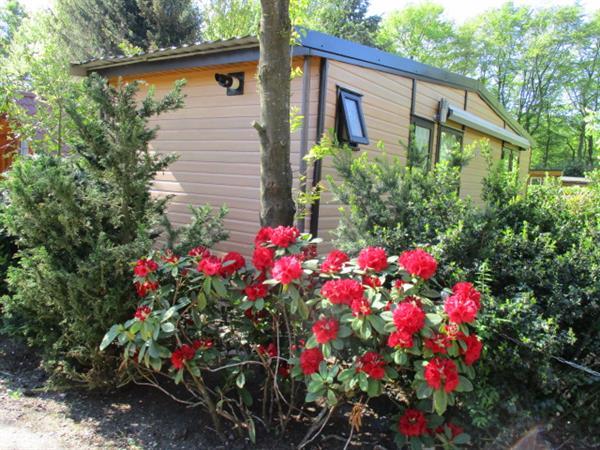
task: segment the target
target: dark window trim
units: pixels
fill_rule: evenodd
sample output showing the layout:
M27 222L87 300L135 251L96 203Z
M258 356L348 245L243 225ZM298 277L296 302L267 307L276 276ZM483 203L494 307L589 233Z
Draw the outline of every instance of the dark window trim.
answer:
M437 141L435 159L435 163L440 162L441 150L441 136L443 132L446 132L458 136L460 141L461 151L463 150L464 142L464 130L461 130L445 125L438 124L438 128L437 137Z
M434 140L435 126L435 122L431 120L420 117L421 116L412 115L411 117L410 124L408 150L410 151L412 144L413 126L416 125L421 127L430 129L429 149L429 153L427 166L427 170L431 169L432 162L432 158L435 156L433 146ZM410 162L410 155L407 155L407 164L411 163Z
M362 107L362 94L340 86L337 86L337 97L336 120L336 134L341 142L345 142L340 135L342 125L345 127L348 137L347 143L352 147L356 147L360 144L367 145L369 144L368 131ZM347 122L348 113L345 102L346 99L357 102L358 108L358 116L363 135L364 136L354 135L350 135L350 128Z
M517 149L503 143L501 154L501 160L505 160L507 152L509 154L508 161L508 171L511 172L514 170L518 170L520 165L520 156L521 150ZM513 162L516 156L516 168L513 168Z

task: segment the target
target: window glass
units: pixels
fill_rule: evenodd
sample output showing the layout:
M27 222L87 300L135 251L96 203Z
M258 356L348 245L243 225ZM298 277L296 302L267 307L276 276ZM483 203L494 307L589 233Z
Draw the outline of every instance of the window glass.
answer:
M344 99L346 115L346 122L350 135L364 137L360 118L359 105L357 100L350 98L346 97Z
M462 143L462 136L457 132L442 129L440 134L439 151L439 161L451 161L453 152L461 151Z
M415 120L412 125L412 129L409 156L409 165L412 167L419 167L427 171L429 167L429 160L431 152L431 146L433 130L433 124L430 125L426 122L423 123Z

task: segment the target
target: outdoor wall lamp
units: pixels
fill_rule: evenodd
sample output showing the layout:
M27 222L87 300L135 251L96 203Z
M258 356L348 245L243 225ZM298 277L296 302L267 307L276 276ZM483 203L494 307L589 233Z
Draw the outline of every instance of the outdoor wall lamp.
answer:
M244 72L237 72L228 74L216 73L215 75L215 79L220 86L226 88L227 96L239 95L243 95L244 79Z

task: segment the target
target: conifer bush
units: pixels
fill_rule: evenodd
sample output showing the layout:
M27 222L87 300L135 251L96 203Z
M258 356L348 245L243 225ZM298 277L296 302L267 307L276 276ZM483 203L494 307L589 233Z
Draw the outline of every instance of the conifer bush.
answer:
M129 281L132 255L143 254L150 249L153 229L163 213L164 201L150 198L149 188L154 176L172 161L174 157L150 153L148 143L156 136L156 129L148 127L150 117L182 107L181 82L161 100L155 100L151 93L140 101L137 96L140 86L137 82L112 86L100 77L92 76L85 81L89 104L71 105L66 109L77 133L61 155L40 151L34 156L17 159L3 184L8 202L2 213L2 222L18 244L17 265L9 270L8 283L10 294L2 299L6 329L27 336L32 344L41 348L48 366L57 374L95 386L113 380L116 361L113 354L98 352L98 345L107 327L117 318L126 318L132 310L135 293Z

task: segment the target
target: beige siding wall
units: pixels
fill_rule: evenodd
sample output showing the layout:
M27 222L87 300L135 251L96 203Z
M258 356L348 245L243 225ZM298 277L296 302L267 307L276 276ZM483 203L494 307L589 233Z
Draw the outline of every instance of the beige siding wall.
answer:
M367 151L374 156L380 152L375 143L383 141L386 153L398 156L405 164L406 160L406 147L398 142L408 143L412 89L412 78L389 74L340 62L330 61L327 82L325 129L334 128L337 101L336 90L337 86L347 88L363 95L363 108L370 141L370 146L360 146L360 152ZM440 98L446 98L454 105L463 108L467 96L467 110L499 126L504 126L504 122L478 94L434 83L417 80L414 107L414 114L425 119L435 121ZM476 205L482 204L481 193L483 180L487 171L487 163L480 147L476 146L473 158L463 171L461 178L461 196L471 197ZM339 205L335 204L330 193L326 191L322 196L319 218L319 236L328 241L332 236L331 232L336 228L339 218ZM465 146L488 138L493 160L498 161L501 156L502 141L470 129L465 129L463 138ZM530 151L521 153L520 173L522 177L526 177ZM323 169L323 178L334 173L329 161L325 161ZM439 124L435 123L433 151L437 152L437 141ZM447 123L458 130L462 128L459 124ZM328 250L331 245L324 245L322 251Z
M153 150L162 153L176 153L180 158L164 172L158 174L153 186L153 195L160 196L173 195L168 208L169 217L177 227L190 222L189 205L199 206L208 203L215 207L226 204L230 211L225 220L225 225L230 233L229 241L219 244L217 250L226 251L235 250L249 255L254 236L259 227L259 144L257 134L250 124L259 118L259 102L256 79L257 63L245 63L139 76L155 87L157 96L165 95L177 79L185 78L187 83L184 89L186 96L184 108L164 115L151 122L160 127L157 137L151 144ZM217 85L214 79L215 72L234 72L245 71L244 95L238 96L226 96L225 89ZM298 179L301 129L292 134L291 160L295 180ZM292 105L300 108L302 95L302 76L292 80ZM315 136L316 118L309 115L307 122L310 128L309 133ZM309 110L316 114L318 93L311 97ZM311 69L311 83L315 77L318 87L318 65L314 64L316 73ZM294 65L302 65L302 59L294 60Z
M360 145L360 152L368 151L373 156L381 153L377 146L378 141L382 141L387 154L398 156L404 163L406 159L406 151L404 145L408 144L412 82L409 78L401 77L374 70L351 65L335 61L329 61L324 130L334 129L337 103L336 90L338 86L349 89L363 95L362 103L364 115L366 120L370 145ZM333 202L331 193L326 191L322 196L319 214L319 236L327 241L331 239L331 233L337 226L339 218L339 206ZM323 181L329 175L334 173L329 160L325 160L322 169ZM327 251L331 246L325 243L320 250Z

